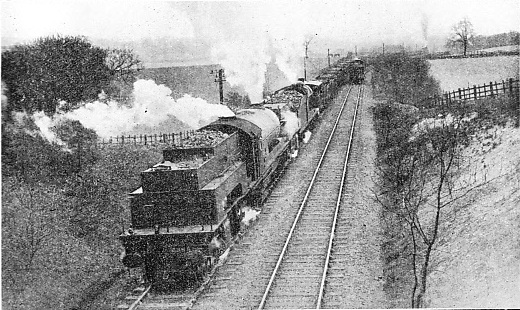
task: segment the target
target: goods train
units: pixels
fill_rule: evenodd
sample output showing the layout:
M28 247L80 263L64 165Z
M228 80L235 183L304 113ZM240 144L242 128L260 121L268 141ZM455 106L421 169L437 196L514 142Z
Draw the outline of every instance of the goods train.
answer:
M297 152L302 135L315 120L319 111L325 109L340 87L348 83L361 83L364 75L363 61L342 59L333 66L322 71L315 81L301 81L278 90L264 102L238 112L232 117L222 117L197 131L177 145L163 150L163 161L141 173L141 187L130 194L131 227L119 236L124 249L122 261L127 268L142 268L146 280L159 289L167 289L180 281L197 280L213 265L227 248L234 237L240 232L244 206L260 206L284 167Z

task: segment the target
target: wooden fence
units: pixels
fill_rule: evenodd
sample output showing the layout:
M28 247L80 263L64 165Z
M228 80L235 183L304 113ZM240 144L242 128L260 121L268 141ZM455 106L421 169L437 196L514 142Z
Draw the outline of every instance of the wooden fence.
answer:
M194 129L190 131L187 131L175 133L163 133L147 135L133 135L124 136L124 135L101 139L98 142L98 144L112 144L129 145L134 144L145 145L168 144L175 146L181 146L184 138L188 137L194 133Z
M463 101L480 99L490 97L492 98L502 96L509 96L518 100L520 87L519 84L519 79L510 78L501 82L491 82L488 84L481 85L455 90L450 92L446 92L440 96L430 97L422 101L419 105L424 107L436 105L447 105Z

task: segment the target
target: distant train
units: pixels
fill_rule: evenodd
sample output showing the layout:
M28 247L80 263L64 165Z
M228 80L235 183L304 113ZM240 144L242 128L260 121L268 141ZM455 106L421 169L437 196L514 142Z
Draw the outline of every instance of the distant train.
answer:
M163 150L163 161L141 173L141 187L130 194L131 227L119 236L125 251L122 260L125 266L131 268L143 268L146 280L157 288L166 289L179 281L200 279L229 246L232 239L240 232L244 206L260 206L267 196L276 179L290 159L296 155L302 135L316 119L320 111L326 108L343 85L349 83L358 84L364 81L364 64L360 59L351 60L341 59L334 66L324 69L314 81L302 81L279 90L263 102L238 112L232 117L222 117L197 131L182 141L182 143Z

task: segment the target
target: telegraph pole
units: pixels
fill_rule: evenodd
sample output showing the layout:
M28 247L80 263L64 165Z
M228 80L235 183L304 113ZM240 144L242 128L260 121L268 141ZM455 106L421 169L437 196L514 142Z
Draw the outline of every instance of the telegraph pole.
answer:
M224 69L221 69L217 70L211 70L211 74L215 74L215 82L219 84L220 103L220 104L224 104L224 99L223 84L226 80L225 81Z
M306 61L308 57L308 47L310 43L314 37L312 37L312 38L306 41L305 40L304 47L305 45L305 50L304 67L304 80L307 80L306 75L307 72L306 67Z

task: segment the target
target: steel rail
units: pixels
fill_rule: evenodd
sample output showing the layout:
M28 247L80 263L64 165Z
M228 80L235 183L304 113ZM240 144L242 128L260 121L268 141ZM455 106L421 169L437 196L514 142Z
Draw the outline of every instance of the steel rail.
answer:
M151 285L149 285L138 298L137 301L136 299L128 309L129 310L135 310L145 297L148 293L151 288Z
M342 198L343 190L347 173L348 163L350 158L351 148L353 140L354 131L356 123L357 115L361 97L363 92L363 86L360 86L353 118L347 150L342 173L341 183L336 203L335 210L332 227L329 240L326 259L321 281L319 293L316 306L316 309L321 309L324 292L326 278L328 270L333 243L337 224L337 220L340 208Z
M317 175L321 167L323 161L327 152L331 141L338 126L338 124L348 99L350 93L353 87L352 85L346 94L345 99L339 112L330 135L321 156L319 161L317 167L314 172L309 186L307 190L291 228L282 250L264 293L261 301L257 309L262 310L264 307L270 290L282 261L284 257L289 243L291 239L296 226L301 216L303 210L314 184Z

